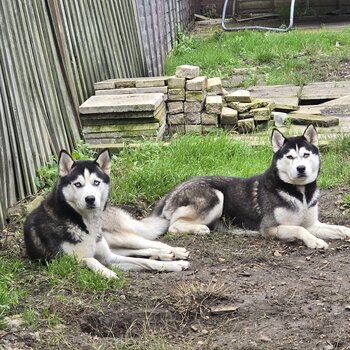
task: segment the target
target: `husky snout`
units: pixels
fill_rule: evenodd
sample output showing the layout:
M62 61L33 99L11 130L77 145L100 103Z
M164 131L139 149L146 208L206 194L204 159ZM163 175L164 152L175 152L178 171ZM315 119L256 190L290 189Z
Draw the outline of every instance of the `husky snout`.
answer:
M95 196L91 195L87 196L86 195L85 200L87 208L94 208L95 206Z

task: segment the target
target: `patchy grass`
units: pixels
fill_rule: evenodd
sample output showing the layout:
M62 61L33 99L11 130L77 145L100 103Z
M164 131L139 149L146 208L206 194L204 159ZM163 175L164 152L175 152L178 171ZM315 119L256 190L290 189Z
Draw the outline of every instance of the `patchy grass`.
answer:
M214 175L247 177L261 173L269 166L272 158L272 152L269 143L269 135L265 137L266 144L262 146L253 146L247 142L237 140L225 133L219 133L215 135L205 136L187 135L172 140L170 145L161 144L144 144L139 148L132 151L125 150L118 156L114 157L112 172L112 181L113 185L111 194L113 203L136 203L141 199L145 199L149 202L154 202L177 184L193 176ZM350 183L349 175L350 171L350 137L346 136L338 139L322 152L322 167L319 184L323 189Z
M279 84L296 84L300 85L316 81L325 81L332 72L333 79L343 62L349 62L350 52L350 30L348 29L338 32L323 29L315 32L296 30L284 33L249 31L229 32L215 31L209 37L185 35L178 36L178 43L172 53L167 57L165 67L166 75L174 74L176 66L189 63L201 67L201 74L209 76L218 76L225 78L232 76L233 68L244 68L258 67L258 73L263 74L268 85ZM250 83L254 83L254 76Z

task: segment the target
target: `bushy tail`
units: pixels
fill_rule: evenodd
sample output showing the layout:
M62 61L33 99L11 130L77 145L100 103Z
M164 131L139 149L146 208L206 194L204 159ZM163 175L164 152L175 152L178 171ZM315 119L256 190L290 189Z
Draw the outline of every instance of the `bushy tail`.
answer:
M107 215L105 224L109 226L106 230L110 232L116 231L123 232L131 232L139 235L147 239L153 240L158 237L162 234L166 232L169 226L169 221L156 216L152 216L139 220L133 218L130 214L123 210L119 208L114 207L106 208L105 215Z

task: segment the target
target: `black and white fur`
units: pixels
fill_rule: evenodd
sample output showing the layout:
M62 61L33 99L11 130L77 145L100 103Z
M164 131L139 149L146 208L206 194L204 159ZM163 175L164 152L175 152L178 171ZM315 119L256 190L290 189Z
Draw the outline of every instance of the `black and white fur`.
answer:
M32 259L44 261L48 261L63 254L73 255L81 262L106 277L113 278L117 275L106 266L117 267L124 270L180 271L188 268L189 263L183 260L165 261L131 257L129 255L135 256L152 257L162 260L187 259L189 253L183 248L175 248L161 242L152 240L165 230L167 226L166 220L159 218L150 218L139 221L133 218L127 213L119 208L107 206L110 184L111 159L108 150L102 151L95 160L79 161L74 161L66 151L62 150L59 157L58 168L59 178L53 190L40 206L27 216L24 226L24 235L27 254Z
M319 192L316 183L320 168L320 160L318 148L318 137L314 126L310 125L306 129L303 135L295 137L286 137L276 129L273 130L271 140L274 154L271 165L263 174L249 178L225 177L210 176L193 178L177 186L158 202L152 215L168 220L169 225L168 230L173 233L189 233L206 234L223 218L230 224L237 224L246 229L257 230L263 235L275 237L284 240L300 239L308 248L327 248L328 244L323 240L332 239L346 239L350 237L350 229L343 226L330 225L319 222L318 217L318 202Z

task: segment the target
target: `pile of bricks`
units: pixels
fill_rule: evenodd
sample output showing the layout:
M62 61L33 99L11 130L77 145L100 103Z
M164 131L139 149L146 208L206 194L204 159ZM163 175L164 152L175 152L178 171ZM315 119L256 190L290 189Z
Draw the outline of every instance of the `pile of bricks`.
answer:
M112 79L95 83L95 94L80 106L80 114L85 141L92 144L117 144L137 140L152 139L150 140L161 139L165 135L183 134L191 132L202 134L219 127L234 132L244 133L267 127L272 115L273 103L267 100L252 99L248 90L238 90L229 93L224 89L220 78L209 78L201 76L197 66L184 65L177 67L175 76L167 77Z

